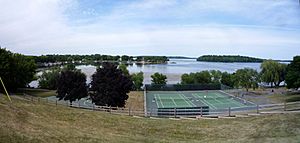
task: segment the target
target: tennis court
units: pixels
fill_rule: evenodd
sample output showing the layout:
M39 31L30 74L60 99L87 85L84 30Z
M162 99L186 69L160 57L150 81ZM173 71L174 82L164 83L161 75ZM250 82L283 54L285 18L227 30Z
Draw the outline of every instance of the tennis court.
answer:
M231 95L220 90L213 90L209 91L147 91L146 94L146 107L148 111L150 110L152 111L156 109L160 112L160 109L173 109L171 108L183 109L185 108L190 109L200 107L208 107L210 111L211 110L218 110L232 108L241 108L246 107L253 106L253 104L245 100L237 98Z

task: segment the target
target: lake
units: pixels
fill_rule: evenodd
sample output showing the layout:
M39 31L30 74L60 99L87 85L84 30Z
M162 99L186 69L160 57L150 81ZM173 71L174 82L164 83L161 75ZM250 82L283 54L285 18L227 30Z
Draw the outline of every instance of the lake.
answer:
M262 63L231 63L209 62L199 62L195 60L197 59L170 59L167 64L159 64L137 65L135 64L127 66L130 73L136 73L141 71L144 72L144 83L147 84L151 83L151 75L156 72L162 73L168 76L167 77L168 84L175 84L180 82L180 78L182 74L186 73L203 71L204 70L219 70L223 72L226 71L230 73L232 73L239 69L246 68L251 68L260 71L260 64ZM75 67L79 69L87 75L87 83L90 83L91 79L90 79L92 74L96 71L96 67L91 65L81 65ZM38 86L38 82L36 81L32 81L29 85L32 87L36 87ZM41 75L42 71L36 74Z

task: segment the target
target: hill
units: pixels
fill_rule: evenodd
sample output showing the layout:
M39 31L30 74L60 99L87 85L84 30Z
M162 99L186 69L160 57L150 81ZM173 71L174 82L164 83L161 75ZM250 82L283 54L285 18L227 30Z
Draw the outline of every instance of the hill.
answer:
M63 106L57 106L50 104L27 101L16 97L12 97L14 103L9 103L4 97L0 95L0 141L5 143L14 142L30 143L39 142L51 143L60 142L70 142L74 143L81 142L298 142L300 139L300 114L287 114L267 115L245 118L207 120L203 119L197 120L179 120L161 119L139 118L128 116L116 115L103 112L71 108Z

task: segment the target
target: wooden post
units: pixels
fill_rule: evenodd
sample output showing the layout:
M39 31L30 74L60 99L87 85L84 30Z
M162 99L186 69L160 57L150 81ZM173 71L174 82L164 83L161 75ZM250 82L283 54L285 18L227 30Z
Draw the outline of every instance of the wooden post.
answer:
M57 105L57 99L56 101L56 107Z
M230 118L231 114L231 107L229 107L228 110L228 115Z
M174 108L174 118L176 118L176 108Z
M259 105L257 103L257 114L259 114Z
M202 105L200 109L201 111L201 118L203 115L203 107Z
M131 116L131 108L130 106L128 110L129 116Z

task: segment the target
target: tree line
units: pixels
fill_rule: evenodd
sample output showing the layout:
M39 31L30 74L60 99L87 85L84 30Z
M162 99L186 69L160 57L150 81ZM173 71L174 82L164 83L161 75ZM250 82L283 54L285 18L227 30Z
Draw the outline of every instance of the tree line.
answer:
M59 55L53 54L55 55L50 55L32 56L28 56L35 60L35 61L39 66L43 66L43 64L48 63L68 63L87 64L91 64L99 62L126 62L124 63L131 62L138 62L157 63L164 63L168 61L169 59L165 56L139 56L133 57L135 56L121 55L123 56L116 55L118 56L106 55L95 54L89 55Z
M198 56L197 61L214 62L259 62L259 63L264 61L264 59L255 58L251 57L236 55L204 55L199 57Z

